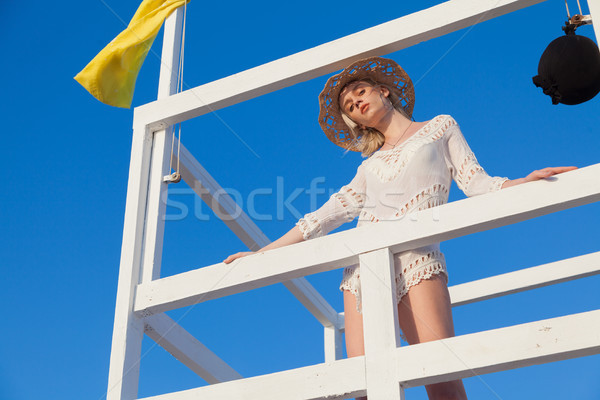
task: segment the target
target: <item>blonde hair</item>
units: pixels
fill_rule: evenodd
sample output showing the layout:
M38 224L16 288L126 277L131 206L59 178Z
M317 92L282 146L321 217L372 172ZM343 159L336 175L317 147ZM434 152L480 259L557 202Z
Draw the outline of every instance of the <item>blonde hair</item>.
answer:
M350 134L353 145L353 148L361 152L362 157L368 157L384 145L385 141L384 135L376 129L369 127L363 129L347 115L345 114L343 109L340 109L342 118L350 130ZM403 107L401 99L396 94L389 86L374 81L370 79L360 79L361 82L365 82L375 87L383 87L387 89L389 93L388 97L394 109L402 114L405 118L412 119L407 114ZM350 81L346 86L351 83Z

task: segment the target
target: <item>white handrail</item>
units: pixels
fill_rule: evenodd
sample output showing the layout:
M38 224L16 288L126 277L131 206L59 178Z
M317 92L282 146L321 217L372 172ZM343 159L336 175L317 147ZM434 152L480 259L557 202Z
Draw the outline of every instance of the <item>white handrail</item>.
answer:
M394 253L522 221L557 211L600 200L600 163L562 174L550 181L538 181L459 201L414 213L412 218L399 221L387 221L346 231L239 259L228 265L220 263L138 285L134 308L137 313L150 314L187 306L200 302L241 292L276 283L357 263L359 254L388 247Z

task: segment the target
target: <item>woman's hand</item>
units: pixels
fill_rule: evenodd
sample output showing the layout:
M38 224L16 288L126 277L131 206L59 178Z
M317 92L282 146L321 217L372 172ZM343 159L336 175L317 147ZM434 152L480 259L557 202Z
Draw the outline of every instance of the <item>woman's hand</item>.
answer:
M539 170L534 171L524 178L525 182L529 182L534 181L552 176L558 174L576 169L578 167L571 166L569 167L550 167Z
M239 252L228 256L225 260L222 261L227 264L228 264L239 258L254 254L257 252Z
M531 173L524 178L506 181L502 186L502 188L505 188L528 182L530 182L550 177L551 176L565 172L571 171L577 169L577 167L571 166L569 167L550 167L544 168L540 170L536 170Z
M228 264L239 258L254 254L258 252L262 252L281 247L291 244L298 243L304 240L302 232L299 230L298 226L294 226L285 234L281 237L275 241L254 252L240 252L230 255L226 259L222 261L226 264Z

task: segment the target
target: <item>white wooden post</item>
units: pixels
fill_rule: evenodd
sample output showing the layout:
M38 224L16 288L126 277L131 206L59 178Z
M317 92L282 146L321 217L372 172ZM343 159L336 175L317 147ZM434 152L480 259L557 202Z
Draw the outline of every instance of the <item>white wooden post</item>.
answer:
M342 332L337 327L333 326L331 327L324 327L324 346L325 362L331 362L337 360L343 359L342 338Z
M107 394L107 400L129 400L137 398L139 374L139 364L144 327L143 320L133 313L134 294L140 278L143 233L152 141L151 134L144 125L134 126L126 205L122 247L118 283Z
M122 247L110 362L107 400L129 400L137 398L139 379L139 367L144 329L143 319L134 315L133 308L136 286L142 281L148 281L159 277L164 227L164 214L165 206L161 204L161 193L167 189L162 182L162 174L165 169L165 157L170 149L170 144L164 131L158 135L152 133L144 123L136 122L134 117L134 125ZM181 23L181 9L177 9L167 20L165 27L165 42L163 48L163 60L169 63L176 59L175 52L179 47L177 37L177 22ZM177 68L172 69L170 65L162 65L159 96L173 91L173 71L177 77ZM165 52L172 55L165 58Z
M163 181L164 176L170 174L170 160L173 126L154 132L153 137L151 165L148 195L146 224L144 238L144 245L142 269L142 282L146 282L160 278L160 271L162 256L167 193L168 189L168 183ZM165 22L158 93L158 100L176 93L178 77L180 48L181 44L181 30L183 18L183 9L179 8L168 17Z
M588 0L588 6L596 38L596 42L600 47L600 0Z
M359 255L361 281L366 373L367 395L370 400L383 400L404 399L404 392L399 383L392 355L400 344L400 335L396 299L395 271L393 255L388 248L384 248Z

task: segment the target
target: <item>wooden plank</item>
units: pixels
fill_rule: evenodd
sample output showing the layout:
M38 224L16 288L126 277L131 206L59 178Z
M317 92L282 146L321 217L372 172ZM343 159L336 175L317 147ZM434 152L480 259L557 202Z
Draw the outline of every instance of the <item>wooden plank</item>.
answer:
M253 221L222 188L217 182L182 144L180 156L182 178L206 204L210 207L249 249L254 250L260 249L271 242L268 238ZM338 319L337 313L321 295L304 277L282 282L286 287L324 327L336 326L339 330L340 325Z
M600 310L592 311L465 335L396 349L395 354L396 369L398 373L396 378L405 388L470 377L478 375L586 356L600 353Z
M242 378L242 376L200 342L168 316L163 313L151 316L145 319L145 333L176 358L206 381L211 384L233 380Z
M533 182L454 202L413 214L414 218L382 222L330 235L239 259L228 265L220 263L140 285L136 296L135 311L156 313L260 287L291 279L344 267L357 263L359 254L387 247L394 253L443 241L458 237L523 221L543 215L600 200L600 163L592 166L565 173L551 179Z
M395 364L390 358L396 348L400 346L400 332L396 300L395 268L393 254L386 248L359 255L360 265L365 355L367 394L370 400L383 400L404 399L404 391L394 377L398 374L394 369Z
M280 372L207 386L156 396L144 398L143 400L196 400L200 399L221 400L265 400L304 399L308 400L325 399L333 400L365 395L365 378L364 357L356 357L347 359L284 371Z
M144 231L142 271L142 282L147 282L159 278L161 266L163 246L166 207L166 203L168 184L162 180L164 176L170 174L170 160L173 126L154 132L151 156L149 186L148 191L146 225ZM165 22L158 91L158 99L165 98L176 93L183 17L183 9L179 8L168 17Z
M134 116L150 125L153 131L235 104L339 70L355 60L364 57L385 55L414 45L541 2L545 0L452 0L435 6L370 28L315 47L230 76L136 108Z
M397 371L394 379L405 387L411 387L502 371L600 353L600 310L592 311L465 335L421 344L398 348L391 352L392 370ZM209 399L213 400L248 399L276 400L285 399L338 399L366 395L365 356L342 360L218 384L146 398L142 400L184 400Z
M588 6L592 20L593 27L596 38L596 43L600 46L600 0L588 0Z
M457 306L529 290L594 275L600 273L600 252L580 256L538 266L507 273L449 287L452 305Z

